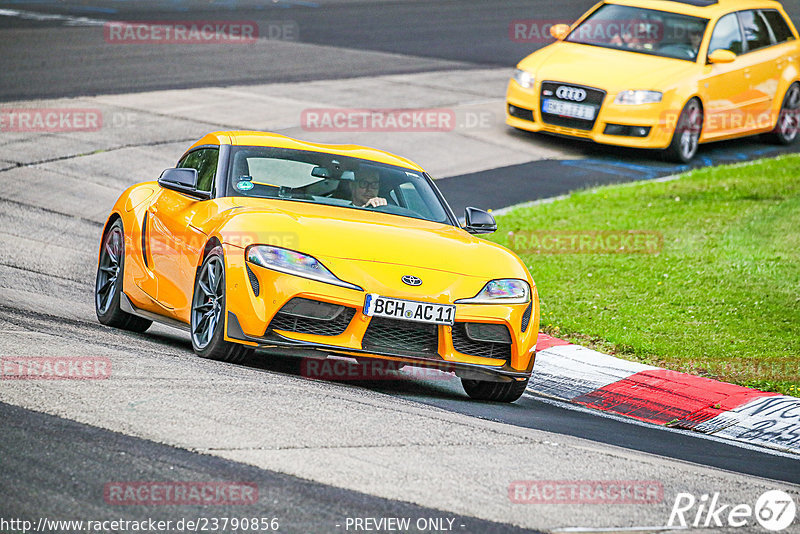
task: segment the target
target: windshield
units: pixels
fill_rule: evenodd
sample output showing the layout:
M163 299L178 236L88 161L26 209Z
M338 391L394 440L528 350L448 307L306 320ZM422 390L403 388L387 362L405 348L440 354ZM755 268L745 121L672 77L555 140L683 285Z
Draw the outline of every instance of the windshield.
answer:
M600 7L571 32L565 41L579 43L692 61L696 60L708 20L685 15L621 5L607 4Z
M259 198L309 202L352 209L376 211L448 224L453 224L427 177L417 171L366 160L323 153L268 147L240 147L231 148L227 195Z

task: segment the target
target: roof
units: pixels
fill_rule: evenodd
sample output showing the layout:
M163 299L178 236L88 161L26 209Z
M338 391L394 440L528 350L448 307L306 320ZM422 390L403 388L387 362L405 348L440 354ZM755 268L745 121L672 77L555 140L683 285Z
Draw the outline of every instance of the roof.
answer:
M253 131L220 131L207 134L192 145L191 149L198 146L213 144L229 144L235 146L261 146L320 152L368 160L425 172L420 166L408 159L378 149L352 144L324 144L308 142L295 139L276 133Z
M678 13L705 18L713 18L732 11L751 9L777 8L781 7L780 2L773 0L609 0L609 3L639 7L649 9Z

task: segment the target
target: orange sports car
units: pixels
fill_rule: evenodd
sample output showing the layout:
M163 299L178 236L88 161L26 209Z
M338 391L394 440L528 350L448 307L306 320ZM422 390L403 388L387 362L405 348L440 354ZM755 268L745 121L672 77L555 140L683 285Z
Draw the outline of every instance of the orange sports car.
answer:
M533 279L520 259L507 249L471 235L496 231L495 219L487 212L467 207L463 228L426 172L413 162L382 151L354 145L319 145L261 132L212 132L198 141L157 180L130 186L117 201L104 228L99 254L95 293L96 312L101 324L142 332L155 321L187 330L197 355L236 363L254 350L325 358L330 355L455 371L468 395L476 399L512 402L522 396L532 371L538 330L538 298Z

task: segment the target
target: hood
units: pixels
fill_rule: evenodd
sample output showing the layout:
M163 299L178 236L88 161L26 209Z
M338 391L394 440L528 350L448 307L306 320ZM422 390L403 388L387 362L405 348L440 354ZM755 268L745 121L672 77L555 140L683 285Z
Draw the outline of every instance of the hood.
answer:
M237 198L234 203L239 207L229 212L220 232L226 242L241 246L253 243L270 244L312 255L324 263L326 258L337 260L354 260L408 266L487 279L506 277L529 279L526 269L519 258L502 246L478 238L454 226L377 212L291 201Z
M677 79L685 79L688 74L696 68L696 63L683 60L660 57L641 53L566 42L557 42L523 59L518 66L535 74L537 81L554 81L578 84L606 90L610 96L624 90L637 89L665 91Z

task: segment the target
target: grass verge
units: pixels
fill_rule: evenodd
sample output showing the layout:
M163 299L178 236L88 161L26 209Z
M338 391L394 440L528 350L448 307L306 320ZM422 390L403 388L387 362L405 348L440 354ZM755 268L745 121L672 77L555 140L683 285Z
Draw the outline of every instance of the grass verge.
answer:
M541 300L541 322L543 331L623 358L766 390L800 397L800 154L752 163L695 170L672 181L605 187L578 192L560 201L515 209L497 218L500 231L489 238L516 251L528 266L536 282Z

